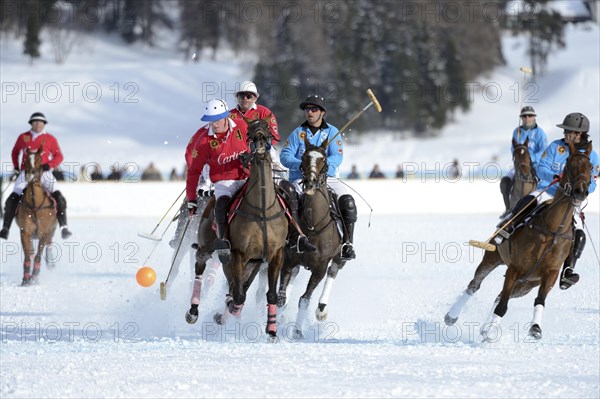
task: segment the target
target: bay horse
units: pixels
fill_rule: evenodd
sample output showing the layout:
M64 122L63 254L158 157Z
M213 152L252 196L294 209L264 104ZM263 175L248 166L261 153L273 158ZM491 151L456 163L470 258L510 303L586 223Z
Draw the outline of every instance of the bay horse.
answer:
M529 138L522 144L518 144L513 137L512 141L513 151L513 165L515 173L512 186L510 193L510 207L508 211L514 207L520 199L529 194L536 189L538 182L528 146Z
M25 178L28 183L20 202L16 217L16 222L20 229L21 240L25 256L24 263L22 286L26 286L37 283L41 266L41 256L47 246L51 244L57 225L57 219L55 205L49 193L44 190L41 181L43 175L42 160L43 145L33 152L27 148L25 155ZM46 251L46 261L49 267L53 267L52 255ZM37 252L35 251L33 241L38 238ZM33 272L31 272L31 264L33 256Z
M232 211L236 214L229 224L229 239L231 246L231 257L229 262L223 265L223 270L229 285L229 292L226 297L226 312L235 316L240 316L246 298L246 293L257 274L262 263L268 263L267 320L266 331L272 341L276 339L277 326L276 322L277 310L277 283L284 260L284 253L288 228L288 220L285 214L285 208L277 194L275 183L273 179L272 162L269 151L272 135L267 119L256 119L248 122L248 136L250 151L243 163L249 165L250 174L241 194L242 198L239 207ZM224 314L216 313L214 318L217 323L224 323Z
M313 253L298 253L292 249L287 249L281 276L278 297L278 306L282 307L286 304L290 280L297 275L300 265L310 270L311 274L304 294L299 298L298 311L293 333L295 339L303 339L302 329L307 317L307 309L314 290L327 273L325 285L315 312L317 320L321 321L326 320L328 314L327 305L333 282L338 272L347 263L341 259L341 250L343 241L335 221L341 218L331 209L332 199L332 194L327 185L327 174L328 166L326 152L328 140L324 141L320 146L312 146L305 137L306 150L302 157L300 168L302 172L303 196L300 214L300 227L312 244L319 249Z
M478 291L482 282L497 266L504 264L508 266L504 279L504 285L494 304L494 309L488 323L484 324L481 331L484 341L491 341L490 335L492 330L497 334L500 321L506 313L509 299L525 296L535 287L540 286L534 302L534 313L528 335L537 340L542 338L541 322L546 298L556 281L565 260L570 254L573 241L573 211L587 198L592 166L590 160L592 145L590 141L584 153L577 151L573 144L569 144L570 155L567 159L556 195L551 202L540 210L534 212L523 228L518 229L494 251L486 251L483 258L467 288L453 305L445 317L446 325L454 325L462 309L474 293Z

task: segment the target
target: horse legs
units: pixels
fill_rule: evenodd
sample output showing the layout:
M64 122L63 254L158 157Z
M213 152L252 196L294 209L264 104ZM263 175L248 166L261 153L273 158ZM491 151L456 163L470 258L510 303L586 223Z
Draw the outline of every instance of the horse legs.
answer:
M261 265L258 276L259 276L258 286L256 292L256 299L257 307L259 303L260 304L266 291L266 289L268 282L268 268L263 265Z
M474 294L474 293L478 291L483 280L498 266L503 263L502 262L500 255L498 251L485 251L484 256L477 268L472 279L468 285L467 289L459 296L446 315L444 319L446 324L450 326L455 324L461 312L464 307Z
M512 295L514 287L517 283L517 275L516 268L510 267L507 270L502 291L500 295L499 302L496 298L497 304L494 309L491 321L482 327L482 334L484 341L493 341L490 337L490 332L493 328L499 335L499 327L502 317L506 314L508 302Z
M206 268L206 262L209 256L210 256L198 249L196 254L195 273L195 277L193 282L192 293L190 301L191 306L189 310L185 313L185 319L187 323L192 324L196 323L198 316L198 307L200 302L200 298L203 274Z
M31 278L31 260L35 253L32 240L30 238L32 234L31 232L26 232L22 226L21 231L21 240L24 252L23 278L21 285L26 287L32 283Z
M34 258L33 272L31 276L31 283L36 285L41 267L41 258L47 243L48 237L47 235L42 235L38 241L38 246L37 251Z
M277 283L284 260L284 252L285 250L282 246L274 255L269 263L268 272L268 290L266 295L267 299L267 319L266 332L272 341L276 338L277 328L277 323L276 319L277 315L277 304L278 300L277 289Z
M539 341L542 337L541 322L545 304L545 299L557 280L560 269L556 270L551 270L544 274L538 291L538 295L535 300L534 305L534 312L532 324L529 330L529 336Z
M281 273L277 304L278 307L282 308L286 305L287 299L291 291L293 286L292 282L295 279L299 272L300 266L291 266L284 264L283 268Z
M339 271L340 267L334 260L329 268L328 267L327 275L321 296L319 300L318 306L315 312L315 315L318 321L323 321L327 319L328 315L328 311L326 307L328 303L333 283Z
M307 310L312 294L317 286L322 280L326 273L327 269L327 263L319 268L313 267L307 286L305 293L300 297L298 307L298 312L294 329L294 339L302 339L303 337L302 329L307 319Z

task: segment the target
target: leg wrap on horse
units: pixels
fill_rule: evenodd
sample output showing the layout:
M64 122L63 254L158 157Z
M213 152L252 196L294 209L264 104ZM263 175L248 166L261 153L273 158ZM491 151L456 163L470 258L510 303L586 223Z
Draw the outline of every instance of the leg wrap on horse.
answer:
M3 227L0 233L0 238L7 239L9 230L15 215L18 204L21 198L21 196L15 193L11 193L11 195L7 199L5 203L4 215L3 222Z
M356 256L353 246L354 225L357 220L357 210L355 202L352 196L346 193L339 198L339 207L343 222L345 226L344 237L343 236L344 244L342 250L342 258L347 260L350 259L354 259Z
M513 183L511 178L507 176L503 176L500 182L500 190L502 194L506 212L507 214L510 210L510 194L512 186Z
M560 288L564 290L569 288L579 281L580 276L573 270L577 261L581 255L586 242L585 232L580 229L575 230L573 247L571 252L565 261L563 267L560 280Z

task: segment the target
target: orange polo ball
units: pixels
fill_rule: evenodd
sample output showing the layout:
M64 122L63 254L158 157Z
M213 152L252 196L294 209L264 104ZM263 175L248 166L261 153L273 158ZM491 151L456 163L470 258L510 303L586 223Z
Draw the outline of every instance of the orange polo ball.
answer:
M143 287L149 287L153 285L156 280L156 272L151 267L145 266L138 270L136 275L136 279L139 285Z

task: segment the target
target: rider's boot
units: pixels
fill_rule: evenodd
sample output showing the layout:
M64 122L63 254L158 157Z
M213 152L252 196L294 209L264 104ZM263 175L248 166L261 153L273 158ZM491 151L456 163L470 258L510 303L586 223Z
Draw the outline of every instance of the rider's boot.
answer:
M308 252L309 253L313 253L317 251L317 247L310 243L306 236L298 231L299 227L296 226L290 221L288 232L288 248L298 253ZM298 210L299 206L298 201L298 195L292 184L286 180L282 180L279 184L282 189L284 190L292 220L299 226L299 217Z
M573 270L577 261L581 255L586 242L585 232L580 229L575 230L573 247L571 252L565 261L561 275L560 282L560 289L565 290L578 282L580 276Z
M339 198L339 207L343 222L345 226L344 233L342 251L341 256L343 260L351 260L356 258L356 254L353 247L353 239L355 222L357 221L357 210L356 205L352 196L346 193Z
M221 263L226 265L230 259L231 247L230 242L226 239L227 223L227 213L231 198L228 196L222 196L217 198L215 206L215 222L217 226L217 237L214 243L214 249L218 256Z
M0 231L0 238L7 239L12 221L14 218L18 204L22 196L13 192L7 199L5 203L4 215L3 222L3 227Z
M61 235L62 239L67 239L73 234L69 230L67 224L67 213L66 215L67 204L66 200L60 191L57 190L51 194L56 201L57 213L57 217L61 230Z
M500 216L501 219L506 217L510 211L510 193L512 186L512 179L507 176L503 176L500 182L500 190L502 194L505 206L505 210Z
M177 220L177 224L175 233L173 237L169 242L169 246L174 249L176 249L181 239L189 215L187 203L187 199L185 199L182 204L180 208L179 212L173 219L173 221Z
M535 208L538 202L534 201L535 196L531 195L527 195L519 200L519 201L515 206L500 222L497 226L497 228L502 228L495 237L496 244L499 245L506 239L510 237L514 231L516 226ZM514 214L519 216L513 218Z

